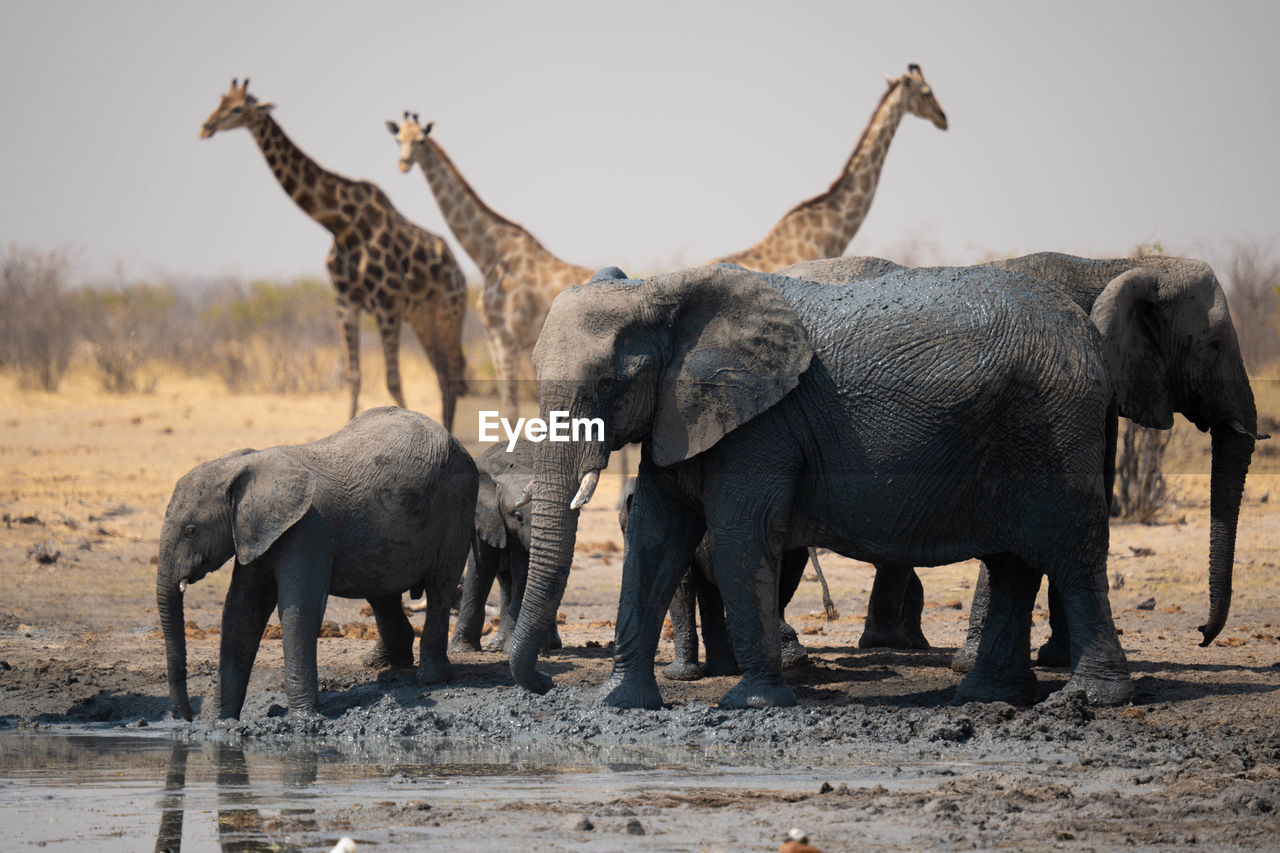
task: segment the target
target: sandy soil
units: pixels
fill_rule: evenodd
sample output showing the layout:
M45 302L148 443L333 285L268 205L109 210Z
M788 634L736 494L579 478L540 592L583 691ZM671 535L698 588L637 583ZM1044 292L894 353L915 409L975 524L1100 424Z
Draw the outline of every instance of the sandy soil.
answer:
M1206 603L1208 439L1182 424L1176 433L1169 479L1175 501L1157 525L1113 524L1111 551L1112 603L1138 691L1133 707L1094 710L1060 693L1031 708L949 704L958 677L948 667L949 654L964 636L975 563L925 570L925 632L936 648L925 652L856 649L871 578L869 567L831 554L822 562L841 617L826 621L816 583L804 583L788 615L809 651L810 663L789 673L800 707L760 712L722 712L713 707L731 679L660 683L669 706L660 712L618 712L597 707L594 689L608 674L621 554L614 504L621 472L607 475L582 520L575 566L562 609L565 647L542 664L559 686L544 698L514 689L502 658L493 653L454 654L457 680L444 688L420 689L405 672L374 673L361 666L373 621L359 603L332 598L319 651L324 718L299 732L283 716L279 640L264 641L242 724L217 726L199 720L183 737L252 743L299 735L395 751L440 741L531 744L541 748L630 749L639 764L691 748L708 764L813 768L806 791L732 787L584 802L558 799L554 788L518 804L495 805L508 840L537 836L547 849L774 849L789 824L803 825L822 849L953 847L1177 848L1280 848L1280 590L1272 579L1280 558L1280 463L1269 445L1259 446L1242 510L1232 615L1222 636L1207 649L1197 646ZM230 396L212 384L166 378L152 395L108 396L95 391L90 377L72 377L59 395L22 392L0 378L0 689L0 729L164 720L169 710L154 600L156 537L172 483L193 464L232 449L311 440L340 428L346 405L340 396ZM225 569L187 591L191 695L209 696L216 667L220 614L229 574ZM444 814L387 802L359 812L321 810L321 824L350 833L441 819L465 832L496 817L474 808ZM879 767L884 783L822 786L858 768ZM468 398L459 414L459 432L473 450L478 399ZM1065 670L1039 673L1044 697L1066 681ZM624 840L625 825L630 813L648 834ZM567 812L585 814L596 830L574 829ZM1042 594L1034 644L1048 635ZM435 416L436 402L411 395L410 403ZM409 389L428 387L410 371ZM894 782L905 765L911 784ZM367 392L368 406L388 402Z

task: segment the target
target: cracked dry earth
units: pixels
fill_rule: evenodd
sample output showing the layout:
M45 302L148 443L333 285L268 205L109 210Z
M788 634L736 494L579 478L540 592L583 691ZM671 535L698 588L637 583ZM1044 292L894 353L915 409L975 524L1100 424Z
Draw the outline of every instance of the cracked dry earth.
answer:
M727 712L714 707L732 679L660 683L667 705L656 713L600 708L596 688L608 675L621 557L613 500L621 477L606 477L582 520L575 566L562 608L564 647L541 662L558 686L543 698L519 691L496 652L454 653L455 681L424 689L405 671L369 672L359 661L373 644L372 621L359 603L332 598L319 651L323 714L297 722L283 712L280 640L263 640L242 721L179 723L171 717L153 600L155 540L171 484L194 463L231 448L310 440L340 426L342 401L307 397L221 398L217 411L194 416L183 393L71 401L10 391L0 399L0 570L0 824L17 844L57 849L175 849L326 849L345 834L365 849L410 850L446 840L450 849L639 850L775 850L796 825L822 850L1013 849L1280 849L1280 596L1273 577L1280 558L1275 456L1260 444L1242 508L1232 615L1221 638L1201 649L1195 629L1206 612L1208 438L1180 425L1169 480L1175 501L1155 525L1114 523L1110 553L1111 599L1138 693L1131 707L1094 709L1061 692L1065 670L1039 670L1042 701L1031 707L950 703L958 677L947 665L964 632L976 563L925 570L925 632L936 648L917 652L856 648L872 576L868 567L831 554L822 561L840 617L826 620L816 582L805 582L788 615L809 652L809 662L787 674L800 702L796 708ZM212 695L225 570L188 590L187 610L192 697ZM1048 635L1042 591L1033 643ZM458 422L472 425L482 401L468 400Z

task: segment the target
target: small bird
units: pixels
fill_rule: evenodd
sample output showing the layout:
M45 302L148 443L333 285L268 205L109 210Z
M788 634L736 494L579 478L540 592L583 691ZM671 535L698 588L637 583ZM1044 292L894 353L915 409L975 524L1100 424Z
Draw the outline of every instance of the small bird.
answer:
M779 847L779 853L823 853L820 849L809 844L809 840L807 834L799 828L794 827L787 832L787 840Z
M355 853L357 846L353 839L349 837L342 837L337 843L328 853Z

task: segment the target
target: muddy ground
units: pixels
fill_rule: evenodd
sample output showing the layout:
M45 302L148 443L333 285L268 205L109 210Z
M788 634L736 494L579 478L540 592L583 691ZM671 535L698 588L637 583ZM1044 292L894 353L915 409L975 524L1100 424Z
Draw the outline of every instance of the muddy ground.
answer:
M323 716L300 727L283 714L280 640L264 640L241 723L172 724L153 598L156 539L169 489L191 465L231 449L314 439L340 427L346 403L337 397L238 397L189 380L164 381L152 395L103 396L88 378L73 379L58 396L0 388L0 744L37 732L87 727L162 728L195 749L230 745L252 754L318 744L356 761L429 763L434 751L460 748L511 753L566 768L694 767L706 782L597 798L561 796L554 782L520 800L450 809L404 795L415 779L399 779L398 796L354 807L318 798L304 828L282 813L262 831L305 848L340 834L377 839L388 850L426 825L476 848L769 850L796 824L823 850L957 848L1280 849L1280 593L1274 581L1280 550L1276 455L1267 446L1255 459L1241 516L1234 603L1226 631L1210 648L1197 646L1206 600L1208 439L1181 425L1167 477L1175 500L1155 524L1114 523L1110 551L1111 599L1138 692L1133 706L1094 710L1056 691L1068 678L1063 670L1040 670L1042 702L1030 708L950 704L957 677L947 664L965 629L975 563L925 570L925 632L936 649L916 652L856 648L872 574L867 566L830 554L823 562L840 617L826 620L816 582L805 582L789 612L811 660L787 675L800 700L797 708L727 712L714 707L731 679L680 683L659 679L667 707L654 713L600 708L595 688L608 676L621 554L614 503L620 476L607 477L582 519L577 556L562 611L565 647L542 662L558 686L544 698L514 688L502 657L492 652L453 654L455 681L423 689L405 672L372 672L360 662L373 643L363 603L332 599L319 649ZM187 591L190 686L197 705L212 693L222 599L229 573L223 570ZM463 439L473 439L477 399L468 399L458 418ZM788 770L790 782L777 788L745 767ZM1033 643L1048 635L1042 594Z

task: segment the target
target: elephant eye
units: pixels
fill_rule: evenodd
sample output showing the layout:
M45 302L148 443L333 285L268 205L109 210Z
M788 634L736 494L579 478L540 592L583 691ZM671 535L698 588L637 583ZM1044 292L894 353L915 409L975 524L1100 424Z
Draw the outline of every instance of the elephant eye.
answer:
M192 524L187 524L183 530L183 536L188 539L195 538L198 531L196 525Z

